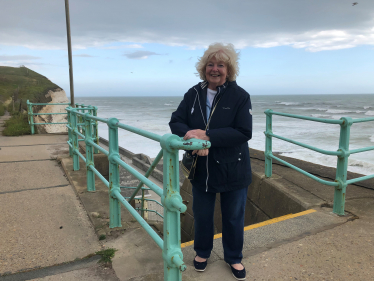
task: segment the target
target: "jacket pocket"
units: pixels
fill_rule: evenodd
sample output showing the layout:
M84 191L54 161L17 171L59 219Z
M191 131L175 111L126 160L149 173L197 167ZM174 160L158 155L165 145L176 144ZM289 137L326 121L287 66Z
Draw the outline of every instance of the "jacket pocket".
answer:
M228 148L220 148L215 151L214 156L214 172L212 175L213 178L212 181L218 184L229 184L233 182L237 181L239 174L238 176L239 171L238 167L241 160L241 156L240 147L230 147Z

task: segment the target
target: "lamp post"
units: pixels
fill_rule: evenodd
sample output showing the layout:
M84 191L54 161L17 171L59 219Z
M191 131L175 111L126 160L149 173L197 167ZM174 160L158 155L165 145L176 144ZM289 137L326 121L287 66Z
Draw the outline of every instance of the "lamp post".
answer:
M66 17L67 37L68 49L69 69L70 89L70 93L71 107L75 107L74 98L74 94L73 75L73 68L72 59L71 40L70 24L69 5L69 1L67 0L65 0L65 11Z

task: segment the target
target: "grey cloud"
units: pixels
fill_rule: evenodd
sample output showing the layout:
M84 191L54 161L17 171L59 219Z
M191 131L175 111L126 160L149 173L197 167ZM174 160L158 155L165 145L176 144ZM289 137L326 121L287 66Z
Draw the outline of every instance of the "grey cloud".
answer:
M279 0L245 1L241 0L223 1L208 0L204 1L191 0L187 2L142 0L134 1L113 0L108 2L101 1L75 0L70 3L72 42L75 49L102 46L116 42L156 43L193 48L205 47L210 43L218 41L231 42L238 48L250 46L263 48L286 45L311 51L347 48L367 44L374 45L374 0L361 0L358 5L352 7L352 1L332 0L315 0L311 1ZM0 36L2 44L25 46L31 48L66 48L66 31L63 1L55 1L35 0L31 1L13 0L6 3L5 7L0 12ZM176 13L182 9L184 13Z
M149 57L149 56L156 55L161 55L154 52L146 51L135 51L135 52L127 54L125 54L123 55L130 59L145 59Z
M0 55L0 61L18 61L33 60L40 59L42 58L34 56L26 55Z

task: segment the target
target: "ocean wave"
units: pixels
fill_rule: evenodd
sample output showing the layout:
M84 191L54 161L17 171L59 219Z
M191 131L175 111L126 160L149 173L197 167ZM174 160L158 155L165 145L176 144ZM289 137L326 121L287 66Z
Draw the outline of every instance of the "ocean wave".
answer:
M357 113L364 113L366 111L356 110L358 111L354 111Z
M330 117L330 115L320 114L313 114L310 116L318 118L323 117Z
M373 142L374 142L374 136L373 134L370 138L370 141Z
M325 112L327 113L338 114L347 113L351 113L354 111L346 110L341 110L329 109Z
M172 106L172 104L165 103L164 105L167 106Z
M370 116L374 116L374 111L368 111L364 114Z
M364 106L364 109L368 109L373 107L372 106Z
M301 103L298 102L279 102L279 104L288 106L289 105L297 105Z

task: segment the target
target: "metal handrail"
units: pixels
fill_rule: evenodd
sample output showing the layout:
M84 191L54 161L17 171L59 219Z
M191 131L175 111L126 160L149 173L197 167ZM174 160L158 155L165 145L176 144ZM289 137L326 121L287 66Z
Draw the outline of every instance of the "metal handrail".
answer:
M33 117L33 116L44 115L51 115L68 114L64 112L62 113L33 113L33 109L32 108L33 106L44 105L70 105L70 103L30 103L28 99L27 101L28 117L28 122L30 126L31 130L31 134L35 134L35 125L47 125L64 124L68 124L68 122L40 123L35 123Z
M351 154L374 150L374 146L350 150L349 149L350 127L355 123L374 121L374 118L365 118L353 119L349 117L343 117L338 120L324 119L278 112L275 112L269 109L264 112L266 115L266 130L264 133L266 137L265 150L265 175L267 178L272 176L272 158L295 170L323 184L331 186L335 186L334 202L333 207L333 212L339 215L344 215L345 199L346 187L350 184L369 179L374 178L374 174L353 179L347 181L347 174L348 158ZM272 129L272 115L276 115L330 124L340 124L340 132L339 149L336 151L329 151L321 149L299 142L273 134ZM274 137L326 155L337 155L337 162L336 177L334 181L329 181L323 180L277 157L272 154L272 138Z
M78 136L84 136L86 147L87 191L95 191L95 176L100 174L94 167L94 149L99 150L109 157L109 182L102 175L98 176L108 186L110 195L109 200L110 213L109 228L121 227L121 218L120 205L124 205L157 244L163 251L162 257L164 261L164 281L175 281L182 280L182 273L186 268L181 250L180 214L186 211L187 207L183 204L179 189L179 149L192 150L209 148L211 142L193 139L186 141L176 135L166 134L162 136L120 123L118 119L114 118L104 119L88 113L80 112L82 108L75 108L70 107L66 108L68 114L69 147L73 147L70 156L73 156L73 170L79 170L79 157ZM144 176L121 159L119 154L118 135L118 129L123 129L156 141L160 143L161 150ZM144 201L151 201L144 198L144 191L143 184L149 188L161 197L162 203L156 202L164 207L164 240L162 240L143 218L144 211L154 212L162 217L158 212L144 208ZM121 189L119 175L119 166L121 166L141 181L130 197L126 198L121 195L120 190ZM101 121L109 126L109 152L93 142L92 132L93 122ZM163 159L163 189L147 179L162 157ZM139 190L142 190L141 208L134 209L129 202L133 200ZM83 132L79 132L78 123L79 117L85 124ZM142 215L137 212L140 211Z

